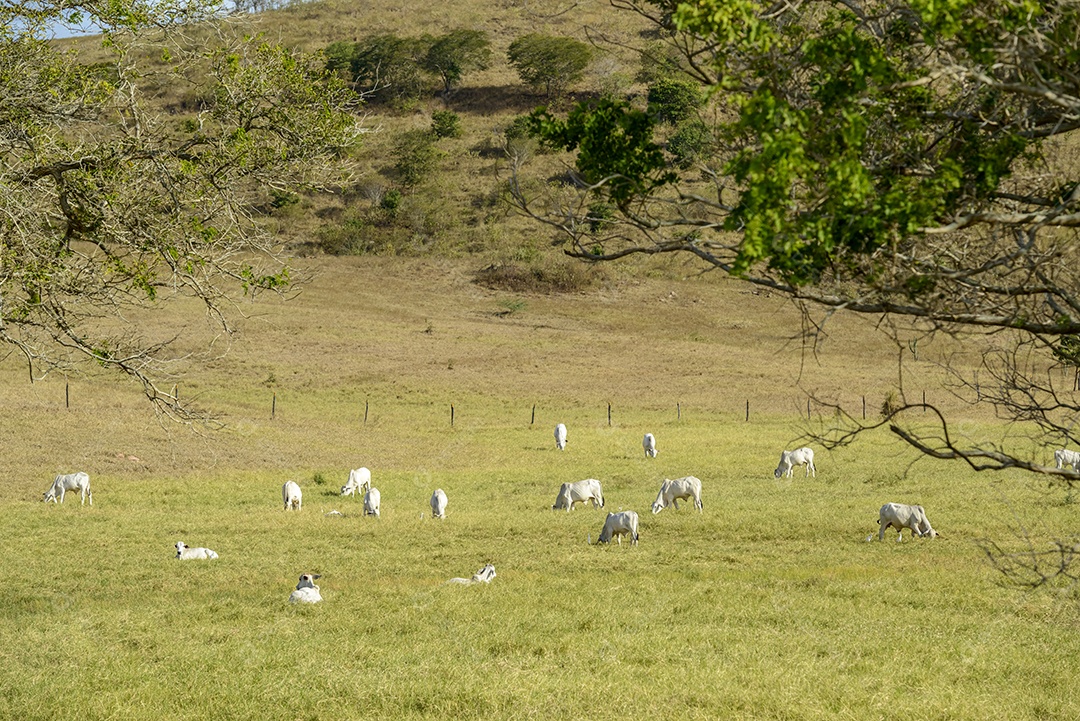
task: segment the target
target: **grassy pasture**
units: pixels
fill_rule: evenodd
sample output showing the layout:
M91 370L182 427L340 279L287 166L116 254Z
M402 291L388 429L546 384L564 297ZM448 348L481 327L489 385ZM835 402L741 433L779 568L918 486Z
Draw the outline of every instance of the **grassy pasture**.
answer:
M958 466L925 462L883 435L817 458L818 478L773 479L778 452L799 434L800 387L878 402L895 375L896 352L856 321L838 322L818 357L808 359L787 340L796 317L786 305L709 277L680 278L675 268L651 278L619 279L590 295L520 297L478 289L460 262L372 260L315 263L312 283L291 303L254 306L243 337L225 355L190 368L180 387L223 415L226 429L201 435L158 424L132 390L104 377L72 380L72 409L65 410L62 378L28 384L25 369L9 361L0 373L0 401L6 409L0 583L0 717L25 719L564 718L829 718L1072 719L1080 714L1072 689L1080 673L1076 596L1001 588L973 541L986 536L1013 543L1019 522L1040 538L1075 527L1075 505L1019 475L979 475ZM632 508L641 514L640 546L592 547L605 511L551 512L559 482L601 478L609 510ZM943 539L866 544L882 502L922 502ZM39 499L53 473L79 467L92 474L94 507L43 505ZM703 479L705 511L648 512L662 479L690 474ZM382 519L361 518L361 500L336 496L350 466L368 465L384 499ZM291 608L286 599L300 572L321 572L322 605ZM940 394L931 347L905 370L905 382ZM217 549L219 561L180 563L170 557L176 540ZM446 578L469 575L489 560L499 573L490 587L446 587ZM306 494L301 514L281 511L280 484L297 479ZM426 500L437 485L449 493L448 519L433 522ZM975 407L962 424L971 431L993 430L992 419ZM560 419L571 429L567 451L556 451L550 429ZM646 429L658 438L659 458L644 459L639 440Z

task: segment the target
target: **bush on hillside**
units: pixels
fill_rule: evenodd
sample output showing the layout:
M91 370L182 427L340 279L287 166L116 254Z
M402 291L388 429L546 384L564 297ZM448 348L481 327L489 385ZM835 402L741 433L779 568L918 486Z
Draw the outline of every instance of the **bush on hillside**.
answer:
M508 50L508 59L524 83L543 92L548 98L557 98L563 95L571 85L580 80L593 56L593 49L585 43L569 37L559 37L532 33L513 40Z
M650 112L656 115L660 121L676 125L692 116L703 103L703 99L698 85L688 80L671 78L659 78L649 85L647 93L647 99Z
M541 258L533 263L502 262L491 264L476 273L474 280L477 284L492 289L542 294L578 292L590 289L602 280L604 276L601 268L565 258Z
M395 159L394 170L402 187L413 188L431 177L437 169L439 161L445 153L436 146L436 136L427 130L413 130L402 134L396 142L393 155Z
M448 110L437 110L432 113L432 132L438 139L447 138L457 138L463 135L460 116L455 112Z
M667 140L667 150L672 155L675 165L682 169L687 169L696 162L708 155L713 146L714 139L708 127L697 119L681 124Z

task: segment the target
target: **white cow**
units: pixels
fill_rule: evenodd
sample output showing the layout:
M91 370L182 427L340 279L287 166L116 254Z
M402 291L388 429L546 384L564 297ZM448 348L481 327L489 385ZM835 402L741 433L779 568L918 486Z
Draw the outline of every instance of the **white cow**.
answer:
M904 528L910 529L915 536L936 538L940 535L931 527L922 506L893 503L887 503L880 508L878 524L880 524L879 539L883 541L885 530L891 526L898 530L897 542L902 541L902 532Z
M371 488L365 493L363 501L364 506L363 515L372 515L376 517L380 517L380 506L381 494L377 488Z
M578 482L562 484L555 503L552 507L552 510L563 508L568 512L572 510L575 503L587 503L591 501L595 508L601 508L605 505L600 481L596 479L586 479Z
M210 559L216 559L219 557L217 553L210 549L202 547L194 548L189 547L182 541L175 543L176 553L176 559L181 560Z
M88 475L82 471L71 474L62 474L56 476L51 486L43 495L43 502L57 502L57 495L59 495L59 503L63 503L66 492L78 490L81 496L81 504L85 505L88 498L92 507L92 494L90 490L90 480Z
M447 496L441 488L437 488L432 495L430 502L433 517L443 519L445 517L448 500Z
M621 537L628 534L631 538L631 545L636 545L638 541L638 514L633 511L623 511L618 513L608 513L598 540L601 543L609 543L614 535L617 539L621 547Z
M567 430L565 424L560 423L555 426L554 434L556 445L559 450L564 450L567 442Z
M341 487L340 495L344 496L351 495L365 492L371 488L371 473L369 469L364 467L350 471L349 477L346 485Z
M295 590L290 594L289 603L317 603L322 600L319 588L313 581L320 578L321 574L302 574L300 578Z
M695 506L701 513L703 507L701 496L701 481L693 475L673 480L664 480L661 486L656 500L652 506L652 513L656 514L668 506L673 506L678 511L677 500L692 498Z
M300 511L302 504L302 493L298 484L290 480L285 483L282 487L282 496L284 504L284 510L293 510Z
M479 583L489 583L497 576L493 565L489 563L479 570L469 579L458 577L449 579L445 584L452 584L469 585Z
M646 433L643 438L643 443L642 443L646 457L656 457L657 453L656 445L654 436L650 433Z
M794 466L806 465L806 476L810 476L811 472L816 479L816 469L813 462L814 453L812 449L808 447L803 447L793 451L782 451L779 464L774 473L774 478L780 478L781 476L792 477Z
M1060 470L1067 466L1071 465L1074 471L1080 471L1080 452L1064 449L1058 449L1054 453L1056 468Z

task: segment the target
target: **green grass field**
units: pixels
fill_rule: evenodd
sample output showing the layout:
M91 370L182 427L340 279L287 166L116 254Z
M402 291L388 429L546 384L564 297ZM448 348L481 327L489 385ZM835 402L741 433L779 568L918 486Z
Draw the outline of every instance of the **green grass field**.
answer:
M1018 474L979 475L961 466L915 460L913 453L881 433L817 458L818 478L773 479L779 449L797 442L807 388L854 406L865 393L873 409L895 378L895 350L858 321L839 320L816 360L789 341L798 318L782 301L748 294L737 283L667 272L619 279L592 293L556 297L503 295L470 284L465 262L365 260L314 262L312 283L291 303L250 306L243 336L221 357L189 366L179 388L222 416L223 430L197 432L158 422L133 389L107 377L72 378L67 409L62 377L29 384L25 368L9 358L0 372L0 401L5 409L5 482L0 488L0 717L14 719L700 718L851 719L1075 719L1080 713L1073 686L1080 675L1080 615L1074 591L1025 592L1003 586L975 543L985 536L1016 548L1021 525L1037 540L1073 531L1077 512L1067 495ZM942 538L867 543L881 503L921 502ZM703 479L704 511L648 512L661 480L691 474ZM53 474L80 469L91 473L95 505L40 503ZM550 511L560 483L590 477L603 481L608 508ZM336 496L349 468L368 465L382 494L382 518L362 518L360 499ZM641 513L639 546L592 547L607 509ZM944 401L931 346L905 368L905 382ZM286 601L301 572L320 572L323 604L293 608ZM171 557L176 540L217 550L217 561L179 563ZM450 576L468 576L489 560L499 575L489 586L443 586ZM1001 435L988 412L957 407L967 431ZM292 477L305 489L303 512L283 512L279 486ZM447 520L432 521L427 501L436 486L450 498ZM561 420L571 429L567 451L555 450L551 428ZM645 430L656 434L660 455L646 460L639 444Z

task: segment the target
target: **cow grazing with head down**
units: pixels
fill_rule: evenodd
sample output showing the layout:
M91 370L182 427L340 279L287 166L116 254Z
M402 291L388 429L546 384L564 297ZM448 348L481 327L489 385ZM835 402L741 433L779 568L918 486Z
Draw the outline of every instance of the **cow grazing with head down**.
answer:
M363 516L372 515L377 518L380 517L381 494L378 488L369 488L364 495L363 502Z
M910 529L915 536L936 538L940 535L931 526L921 505L911 505L895 503L887 503L880 508L878 521L880 525L879 534L879 540L883 540L886 529L891 526L897 529L898 533L897 543L902 541L902 532L904 528Z
M701 481L693 475L673 480L664 479L656 500L652 506L652 511L655 515L668 506L673 506L678 511L677 499L693 499L695 508L702 512L703 506L701 499Z
M631 545L636 545L638 541L638 514L633 511L622 511L617 513L608 513L603 527L598 539L598 543L609 543L615 537L621 547L621 536L629 535L631 539Z
M559 450L564 450L567 442L567 430L565 424L560 423L555 426L554 434L556 445Z
M369 469L365 467L351 470L346 484L341 487L340 495L344 496L357 494L361 495L371 488L371 473Z
M792 477L794 466L806 465L806 472L805 476L810 476L811 472L816 479L816 469L813 462L814 454L813 450L807 446L793 451L784 450L781 454L780 461L774 472L774 477L779 478L783 476Z
M650 433L645 433L642 444L646 457L656 457L658 452L656 446L655 437Z
M81 505L85 505L88 499L92 507L92 494L90 490L90 478L85 472L77 472L72 474L65 474L57 475L49 489L45 492L43 498L44 502L55 502L63 503L66 491L79 491L81 496Z
M291 480L282 485L282 497L285 511L292 510L300 511L302 507L302 492L298 484Z
M444 519L445 517L448 500L446 493L440 488L434 491L430 501L430 505L432 512L434 518Z
M592 503L594 507L601 508L605 505L600 481L596 479L587 479L571 483L563 483L551 510L564 508L568 512L572 510L575 503Z
M1067 449L1058 449L1054 453L1056 468L1061 471L1066 466L1072 466L1074 471L1080 471L1080 452L1074 451Z

